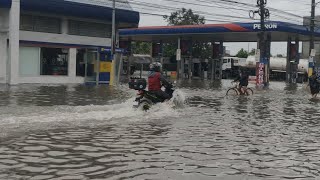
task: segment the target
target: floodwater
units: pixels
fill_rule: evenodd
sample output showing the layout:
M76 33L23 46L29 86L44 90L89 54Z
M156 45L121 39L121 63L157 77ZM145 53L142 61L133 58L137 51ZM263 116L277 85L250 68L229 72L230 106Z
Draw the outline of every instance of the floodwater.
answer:
M53 86L25 85L10 87L0 85L0 179L120 179L173 179L177 180L196 179L226 179L230 180L249 179L316 179L320 174L320 102L312 100L302 85L290 86L283 83L271 83L269 90L256 91L253 97L226 97L225 93L230 85L230 81L211 83L200 81L187 81L180 83L178 90L185 96L185 107L172 108L170 104L155 105L150 112L135 111L131 107L135 92L123 85L117 88L82 86Z

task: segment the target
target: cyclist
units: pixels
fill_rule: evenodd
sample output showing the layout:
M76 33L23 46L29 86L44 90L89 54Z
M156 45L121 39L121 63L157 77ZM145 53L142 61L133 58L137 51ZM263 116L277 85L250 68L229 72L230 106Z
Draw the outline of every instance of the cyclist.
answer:
M247 92L247 88L249 79L249 77L245 71L241 70L239 72L239 76L232 82L236 82L239 81L239 87L240 95L247 94L248 96Z

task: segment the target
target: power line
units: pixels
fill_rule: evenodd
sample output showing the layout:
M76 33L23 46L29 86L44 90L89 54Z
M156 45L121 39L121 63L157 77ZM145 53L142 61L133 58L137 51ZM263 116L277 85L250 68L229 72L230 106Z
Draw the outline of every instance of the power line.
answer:
M140 12L141 14L155 16L163 17L164 16L168 14L160 14L154 13L144 12ZM206 19L207 21L218 22L232 22L234 21L230 21L218 19Z
M142 6L149 7L153 7L158 9L173 10L179 10L182 8L176 8L168 6L161 5L152 3L145 3L140 1L130 0L132 4L136 4ZM248 17L240 16L225 15L225 14L212 13L200 11L193 11L196 13L202 15L217 16L229 18L240 19L244 19L249 20L249 18ZM171 1L175 1L180 3L184 3L183 2L175 0L171 0Z
M241 8L246 5L254 6L254 5L246 3L233 1L231 0L198 0L198 2L209 3L215 2L219 4L224 3L224 5L237 4L241 6L239 8L222 6L221 5L203 4L189 2L185 2L178 0L164 0L166 1L175 2L181 4L185 4L203 7L216 7L224 9L232 9L240 11L248 11L248 9ZM142 8L141 6L148 7L146 8L151 8L167 10L175 11L181 9L179 8L175 8L171 6L166 6L158 4L152 3L143 2L134 0L130 0L130 3L133 4L140 6L140 7L136 7L139 9L150 10L154 11L154 9L150 9ZM278 13L282 15L276 15L277 17L295 22L298 19L292 19L288 17L285 17L284 15L296 17L303 19L303 16L301 16L288 12L274 8L269 8L275 11L275 13ZM241 16L234 16L222 14L205 12L203 11L193 11L196 13L201 15L214 16L219 16L224 18L241 19L252 20L248 18ZM229 19L226 21L235 21ZM121 1L117 1L121 3L123 2Z

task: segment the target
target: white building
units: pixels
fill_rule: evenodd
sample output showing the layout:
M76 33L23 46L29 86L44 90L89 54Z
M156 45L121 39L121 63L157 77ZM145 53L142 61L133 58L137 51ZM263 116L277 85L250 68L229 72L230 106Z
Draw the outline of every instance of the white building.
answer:
M94 67L95 62L98 58L97 48L110 47L111 43L111 39L112 1L98 0L93 1L91 0L0 0L0 83L16 84L25 83L83 83L85 80L84 76L92 76L96 70ZM139 22L139 13L132 10L128 2L117 3L116 19L117 29L124 28L137 27Z

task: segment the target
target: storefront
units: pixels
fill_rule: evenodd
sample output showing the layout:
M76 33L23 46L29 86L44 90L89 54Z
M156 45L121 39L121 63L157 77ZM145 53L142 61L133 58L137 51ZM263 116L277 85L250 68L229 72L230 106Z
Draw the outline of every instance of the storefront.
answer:
M92 2L73 0L57 0L53 1L33 0L0 0L0 83L16 84L25 83L78 83L102 81L108 83L110 80L110 76L106 79L101 78L100 65L100 61L104 61L101 55L101 49L107 52L111 45L111 28L112 11L111 4L106 3L102 0ZM137 27L139 22L139 13L132 10L128 2L126 7L117 7L117 14L116 23L118 28L126 28Z

